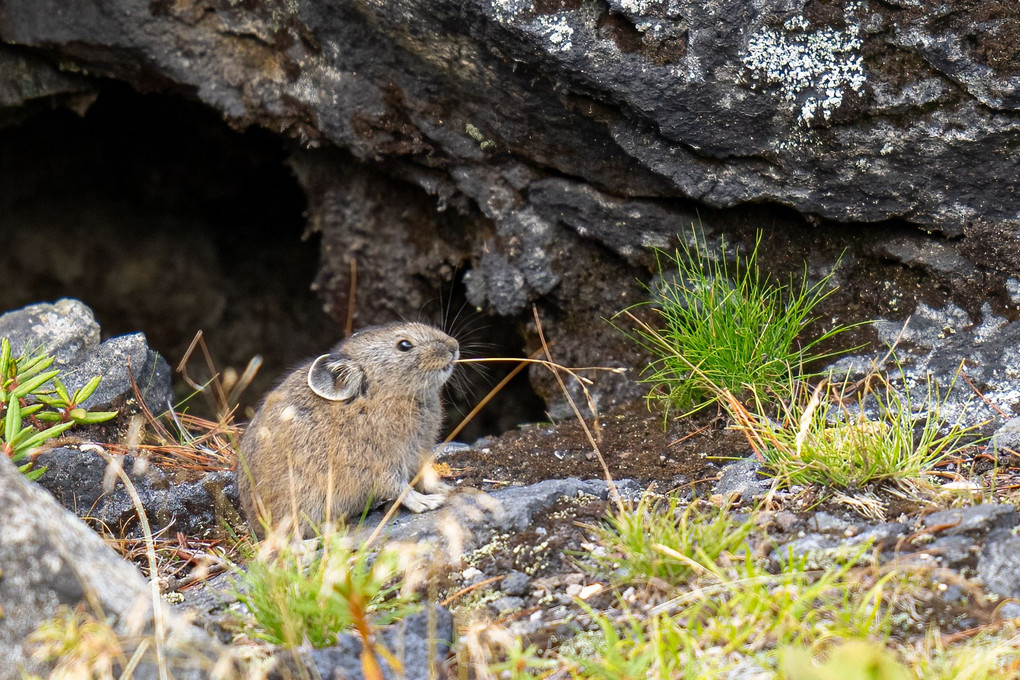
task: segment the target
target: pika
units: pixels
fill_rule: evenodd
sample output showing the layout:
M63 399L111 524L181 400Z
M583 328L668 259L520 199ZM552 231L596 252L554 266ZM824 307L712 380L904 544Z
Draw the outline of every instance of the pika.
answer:
M263 526L293 522L287 527L302 530L320 525L324 520L344 518L363 512L371 504L397 498L417 475L420 492L409 488L401 504L416 514L441 506L450 487L440 481L430 462L442 419L441 388L451 375L460 352L457 341L435 327L419 323L394 323L360 330L326 353L292 371L266 397L241 438L237 482L243 515L261 536Z

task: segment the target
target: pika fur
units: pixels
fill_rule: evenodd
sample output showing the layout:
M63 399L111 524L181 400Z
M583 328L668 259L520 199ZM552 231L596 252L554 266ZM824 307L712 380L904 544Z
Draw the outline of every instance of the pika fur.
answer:
M450 487L440 481L431 464L432 451L438 437L442 416L440 390L451 374L459 354L458 342L437 328L422 323L395 323L361 330L334 347L332 351L295 369L266 397L241 438L238 487L243 515L261 536L263 524L302 528L361 513L369 504L394 499L419 475L418 491L410 488L401 503L415 513L439 507Z

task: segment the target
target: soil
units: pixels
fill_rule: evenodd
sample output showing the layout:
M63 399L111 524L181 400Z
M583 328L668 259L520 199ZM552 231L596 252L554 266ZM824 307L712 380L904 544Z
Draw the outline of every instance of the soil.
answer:
M632 479L663 492L714 480L722 466L731 460L747 457L752 452L742 434L725 428L725 421L717 417L714 409L707 409L689 418L665 420L662 413L639 402L615 407L599 418L597 427L592 419L585 420L589 430L602 436L598 448L613 479ZM439 462L449 467L448 473L457 484L487 490L509 484L523 485L556 478L605 478L605 473L592 444L578 422L574 420L557 424L529 425L496 437L481 440L468 449L442 455Z

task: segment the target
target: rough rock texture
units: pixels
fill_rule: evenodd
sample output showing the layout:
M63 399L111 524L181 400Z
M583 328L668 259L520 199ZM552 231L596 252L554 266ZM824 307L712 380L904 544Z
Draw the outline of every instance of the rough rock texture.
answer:
M722 470L721 476L715 487L715 493L725 497L738 496L742 502L752 502L756 496L764 495L772 485L771 478L759 474L762 470L762 464L756 457L752 456L743 460L726 465Z
M0 627L0 677L4 680L22 678L22 667L31 673L45 674L49 665L31 658L32 647L25 638L40 625L55 616L60 605L71 607L82 605L101 619L106 616L120 635L151 634L151 593L147 584L135 568L116 555L94 532L61 507L46 493L27 481L5 457L0 456L0 511L5 521L0 537L0 601L3 607L3 623ZM176 641L168 650L167 665L178 678L204 678L221 651L211 638L167 612L167 624ZM158 678L155 668L148 657L135 672L135 678ZM141 622L142 628L135 630L130 620ZM125 643L129 657L133 643L128 639Z
M24 351L48 353L54 357L53 368L61 370L60 379L72 393L97 375L103 378L97 390L83 404L86 408L97 410L120 405L135 395L131 380L132 374L150 410L157 414L166 410L171 402L170 367L162 357L148 347L144 334L138 333L119 336L100 343L100 328L89 308L80 301L66 298L53 303L39 303L5 313L0 318L0 336L10 339L14 355Z
M357 305L363 319L415 313L427 287L419 277L464 275L469 300L493 314L522 315L537 300L568 364L605 363L625 347L599 320L642 297L632 265L648 265L648 246L661 245L700 216L710 229L784 229L810 221L851 223L884 222L865 269L893 260L906 272L887 297L912 304L930 296L992 295L996 304L1016 316L1015 272L1019 270L1017 169L1020 92L1015 5L989 0L957 3L881 2L630 0L585 1L471 0L306 3L108 0L68 5L60 0L6 0L0 13L0 37L34 87L11 88L14 101L88 88L76 73L124 80L143 90L172 89L204 102L237 127L259 125L322 149L297 154L292 163L310 198L310 228L325 234L320 290L337 317L347 308L350 261L357 259L362 283ZM859 286L873 297L886 272L855 273ZM810 239L790 235L792 269L799 269ZM602 389L608 394L633 395L622 378ZM739 208L750 203L784 206L792 211ZM921 234L913 225L955 238L956 242ZM910 269L925 281L920 290L909 286ZM901 305L899 319L914 307Z
M38 55L8 48L0 52L0 128L18 123L39 110L48 108L54 105L62 105L80 111L87 107L94 98L94 86L85 77L72 73L62 72L54 68Z
M997 531L989 536L981 551L977 566L977 573L989 592L1004 598L1020 598L1020 537L1013 536L1007 531Z
M939 410L945 421L972 424L989 420L1000 421L1003 413L1009 415L1020 408L1020 323L995 313L989 302L983 302L979 314L973 316L954 302L935 308L922 302L917 305L907 323L884 318L878 319L874 326L882 343L896 347L898 360L903 364L902 376L893 371L894 379L906 378L915 400L926 394L928 376L933 376L939 387L938 400L945 402ZM866 368L872 359L848 359L837 363L842 369L854 363L857 370Z
M234 472L213 470L192 481L176 479L168 472L154 465L144 465L132 456L124 456L121 463L135 486L153 532L160 532L170 527L172 532L183 532L189 536L202 536L223 525L224 520L236 521L237 490ZM122 482L107 473L108 465L100 455L92 451L60 447L45 452L36 459L36 468L46 466L47 472L38 479L38 484L52 493L57 501L80 517L102 523L117 535L141 536L136 510ZM104 488L108 478L111 489Z
M425 680L436 677L439 665L449 657L455 634L453 618L449 611L434 605L430 610L417 613L379 631L377 639L402 665L403 672L397 672L383 660L379 661L386 679L399 678L409 680ZM313 677L358 680L364 679L360 657L362 646L360 638L354 634L349 633L338 636L337 645L320 649L302 651L291 656L283 652L268 676L272 680L290 680L308 677L309 672Z
M387 528L386 536L393 540L406 540L418 542L444 540L449 537L445 530L452 520L459 528L467 546L476 546L493 534L505 532L519 532L530 526L535 516L553 506L557 501L588 496L604 500L610 495L604 480L567 479L552 479L530 485L504 488L484 495L464 494L454 495L446 508L442 511L418 515L404 513L394 519ZM624 498L634 499L641 493L641 486L631 480L615 480L616 488ZM366 536L381 518L368 516L364 524Z
M7 1L0 28L4 41L83 61L99 72L147 86L172 83L190 89L237 124L259 123L334 143L366 161L386 157L413 161L404 171L443 199L462 192L509 233L549 224L527 200L514 211L502 198L519 198L535 179L578 178L612 196L687 196L716 207L772 199L811 214L852 222L904 218L959 234L969 221L1016 220L1017 197L1009 190L1020 92L1014 64L1016 11L994 2L974 2L963 15L950 5L784 2L584 2L534 3L521 0L277 5L263 2L226 7L212 2L168 3L109 0L67 8L61 2ZM593 194L571 204L599 202Z
M982 504L974 506L969 506L958 509L940 511L929 515L924 518L924 526L930 530L936 529L949 536L958 535L971 535L980 536L997 529L1010 529L1018 524L1018 516L1016 508L1010 504Z

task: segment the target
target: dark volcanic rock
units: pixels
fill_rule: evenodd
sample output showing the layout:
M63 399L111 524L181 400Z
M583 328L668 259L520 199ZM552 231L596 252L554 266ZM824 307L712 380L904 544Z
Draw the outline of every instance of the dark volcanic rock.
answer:
M235 520L237 499L235 474L230 471L210 471L194 481L173 480L163 469L151 464L143 464L132 456L123 456L121 463L136 489L153 531L157 532L169 526L190 536L202 536L212 528L220 527L225 519ZM60 503L81 517L101 522L118 535L139 535L136 509L121 480L108 474L106 462L97 452L57 447L37 457L36 467L46 466L47 470L37 482L52 493ZM108 491L105 485L108 477L110 486Z
M479 495L465 493L452 496L447 506L440 511L418 515L404 513L395 518L387 528L386 536L393 540L412 540L418 542L436 540L443 536L443 526L453 520L476 542L485 540L491 534L506 532L519 532L530 526L535 516L553 506L557 501L588 496L604 500L609 497L608 485L602 480L552 479L525 486L510 487ZM635 499L641 494L641 487L631 480L615 480L616 488L625 499ZM378 522L382 515L369 515L364 524L369 533Z
M382 657L378 657L385 678L398 678L410 680L424 680L436 677L438 665L449 657L455 634L452 614L442 607L434 606L429 609L410 616L376 632L377 643L383 645L402 665L402 672L394 671ZM356 634L340 634L335 646L292 653L282 652L268 677L275 680L285 680L308 677L311 671L312 677L357 680L364 678L360 656L362 647L361 640Z
M66 298L52 303L42 303L7 312L0 317L0 337L6 337L11 343L13 355L18 355L27 352L45 352L54 357L53 368L64 369L81 364L100 340L100 328L89 308L80 301Z
M725 466L722 470L721 477L715 486L715 493L725 496L735 495L745 502L751 502L758 495L766 493L772 485L772 479L761 475L762 464L754 455L745 459Z
M984 544L977 565L977 573L988 591L1004 598L1020 598L1020 537L1012 536L1008 531L999 531L990 535Z
M872 221L897 217L958 233L971 221L1016 220L1017 198L1011 190L1020 91L1014 67L1016 13L991 0L973 3L964 19L951 8L864 2L830 7L808 2L648 2L568 3L551 8L515 0L425 3L408 0L368 7L354 3L308 3L286 7L260 2L231 7L107 0L94 7L18 0L6 3L0 34L6 41L86 63L98 73L149 86L168 82L186 87L237 124L259 123L346 148L363 161L384 157L411 161L404 174L437 196L465 195L508 233L535 220L526 188L551 170L617 196L685 196L715 207L771 199L808 213L846 221ZM527 269L528 247L510 258ZM513 211L506 198L522 202Z
M388 3L318 2L175 3L111 0L69 5L58 0L7 0L0 21L5 59L30 59L40 84L11 94L11 102L83 88L81 73L127 81L140 90L165 89L191 94L239 129L254 124L302 142L292 164L309 198L309 229L324 235L319 291L337 319L346 314L353 262L361 273L356 307L361 323L416 313L440 281L453 285L462 270L468 301L492 314L517 316L533 350L536 328L527 326L531 303L538 302L562 363L639 366L634 348L601 321L646 295L636 280L651 265L650 246L666 247L695 220L708 230L778 234L776 266L794 271L811 258L812 275L830 265L843 244L861 246L847 258L845 304L831 301L840 321L857 321L882 315L897 322L921 302L930 307L956 296L977 330L1016 313L1020 195L1015 190L1020 143L1016 5L976 0L961 13L950 3L821 3L808 0L536 3L523 0L402 0ZM985 347L979 380L995 387L1016 367L1015 358ZM624 376L606 376L594 389L603 403L633 397L640 391ZM959 340L940 355L939 366L954 366L976 345ZM533 374L542 397L556 398L557 388L547 375ZM827 220L851 224L837 243ZM1013 392L996 403L1009 409L1020 401ZM998 348L1017 333L1002 324ZM865 234L864 222L882 226Z
M925 527L929 530L938 529L941 534L949 536L962 535L980 536L997 529L1010 529L1018 524L1018 515L1014 506L1010 504L982 504L955 509L936 512L926 516L923 521Z

